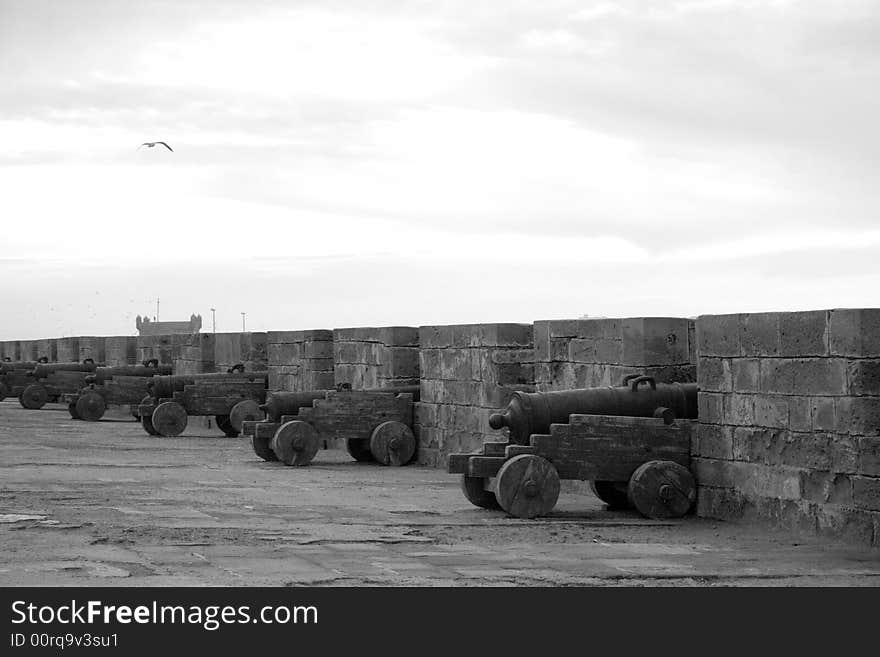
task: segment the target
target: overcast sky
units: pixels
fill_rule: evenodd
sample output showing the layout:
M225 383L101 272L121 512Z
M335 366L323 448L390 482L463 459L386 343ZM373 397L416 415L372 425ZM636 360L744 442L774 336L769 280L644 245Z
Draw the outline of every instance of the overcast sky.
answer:
M0 339L135 333L134 316L153 313L160 297L160 319L183 319L200 312L210 330L210 307L217 308L217 331L239 331L244 310L249 330L534 320L584 315L641 316L880 305L880 129L880 2L683 0L679 2L498 1L317 2L140 0L0 0ZM153 140L166 140L175 150L136 148Z

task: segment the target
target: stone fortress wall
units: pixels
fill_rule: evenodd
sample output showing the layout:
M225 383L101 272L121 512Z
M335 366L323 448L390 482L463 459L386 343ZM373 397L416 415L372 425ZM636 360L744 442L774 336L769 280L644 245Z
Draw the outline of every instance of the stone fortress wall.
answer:
M250 370L268 369L271 390L329 389L344 383L355 389L420 384L415 424L419 464L444 468L450 453L474 450L485 440L504 437L487 426L490 412L504 408L514 390L541 391L619 384L627 374L650 374L659 382L699 382L699 426L692 441L692 468L699 485L697 514L713 518L751 518L862 543L880 545L880 309L837 309L802 312L699 316L695 319L660 317L536 321L532 324L489 324L339 328L259 333L189 334L67 338L0 342L0 357L34 360L42 354L73 361L89 355L116 365L156 357L179 373L222 371L240 361Z

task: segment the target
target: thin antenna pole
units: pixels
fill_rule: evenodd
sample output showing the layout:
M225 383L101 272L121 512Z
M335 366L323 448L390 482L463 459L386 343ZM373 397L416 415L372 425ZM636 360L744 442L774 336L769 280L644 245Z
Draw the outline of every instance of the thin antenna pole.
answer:
M216 331L215 308L211 308L212 316L212 329L213 333L216 333Z
M245 321L246 314L245 312L241 312L242 318L242 332L246 332L246 328Z
M160 302L159 297L157 297L156 304L156 320L158 323L159 319L159 308Z

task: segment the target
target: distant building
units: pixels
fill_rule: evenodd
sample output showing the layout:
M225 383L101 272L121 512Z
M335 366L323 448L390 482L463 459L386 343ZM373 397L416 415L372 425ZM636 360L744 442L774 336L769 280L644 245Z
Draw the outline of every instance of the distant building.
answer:
M148 316L145 317L137 316L136 321L136 326L141 336L163 335L176 334L194 334L199 333L202 325L202 319L200 315L193 314L189 321L151 321Z

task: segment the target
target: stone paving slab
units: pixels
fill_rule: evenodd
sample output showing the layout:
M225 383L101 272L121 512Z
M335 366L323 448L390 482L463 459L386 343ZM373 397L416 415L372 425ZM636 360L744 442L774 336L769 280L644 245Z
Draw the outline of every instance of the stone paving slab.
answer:
M629 512L610 512L589 493L564 493L552 516L527 522L471 506L460 493L458 478L439 470L416 466L393 468L354 463L346 453L325 450L309 468L290 468L257 459L245 440L225 438L195 422L178 438L151 437L122 414L97 423L72 421L63 407L31 412L10 401L0 403L0 528L0 585L114 585L137 586L210 585L416 585L439 586L558 585L562 586L625 585L880 585L880 552L836 544L754 526L689 518L673 521L651 521Z

